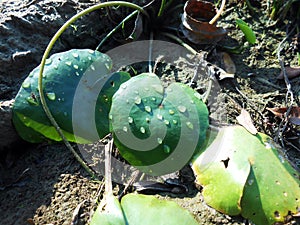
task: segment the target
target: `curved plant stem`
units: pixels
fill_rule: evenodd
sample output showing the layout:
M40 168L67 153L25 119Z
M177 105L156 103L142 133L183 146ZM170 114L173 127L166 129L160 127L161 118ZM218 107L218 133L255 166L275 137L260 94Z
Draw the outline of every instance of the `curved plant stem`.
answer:
M121 1L114 1L110 2L100 3L90 7L80 12L72 17L58 30L49 43L43 55L41 62L39 75L38 82L38 86L41 103L45 112L51 123L55 128L62 139L64 143L67 147L72 153L77 160L90 175L95 179L95 174L86 164L77 153L66 138L61 129L53 117L51 112L48 107L46 102L45 97L43 90L43 86L42 82L45 63L47 58L48 58L49 54L55 43L65 30L70 26L77 20L85 15L101 8L112 6L123 6L133 8L140 11L146 15L148 15L143 8L135 4L127 2Z
M214 24L218 19L224 10L225 6L226 0L222 0L222 2L220 8L217 12L217 14L213 17L209 23L210 24Z

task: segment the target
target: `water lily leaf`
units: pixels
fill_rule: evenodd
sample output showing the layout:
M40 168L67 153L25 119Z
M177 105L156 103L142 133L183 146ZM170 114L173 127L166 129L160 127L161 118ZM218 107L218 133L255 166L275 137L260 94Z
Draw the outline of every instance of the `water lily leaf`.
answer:
M91 225L120 225L124 224L133 225L139 225L141 224L146 225L161 224L176 225L180 224L191 225L198 225L197 221L194 218L188 211L182 208L174 202L165 200L160 200L153 196L144 195L138 194L127 194L122 198L121 202L121 206L115 202L116 206L114 212L108 213L105 212L101 214L99 207L97 209L91 221ZM121 215L122 211L124 216L123 221L121 220L121 216L116 218L115 214ZM114 201L117 201L116 197Z
M231 215L240 215L251 220L258 225L274 224L276 222L284 222L285 218L290 214L297 214L299 209L300 189L299 173L294 169L290 165L278 152L270 137L261 133L254 135L250 134L246 129L240 126L233 126L220 129L218 133L213 136L211 143L206 146L206 150L193 160L193 169L197 177L197 182L203 186L203 195L206 202L211 206L224 213Z
M214 24L210 24L209 22L215 15L217 11L215 7L212 3L204 1L194 0L190 0L186 2L184 8L184 12L182 16L183 33L188 40L196 44L200 44L213 43L220 41L227 33L225 29L218 27Z
M206 106L200 99L200 95L188 86L178 83L173 83L165 89L158 77L154 74L145 73L132 78L128 81L122 84L120 88L114 95L110 113L111 123L111 130L114 135L114 141L122 156L132 165L138 167L145 167L143 171L146 172L165 174L174 172L183 167L191 158L195 150L201 146L206 137L206 132L208 125L208 111ZM164 160L164 164L157 170L151 167L158 164ZM170 159L169 165L165 160Z
M90 125L87 121L92 121L90 117L90 112L83 107L76 111L76 116L82 118L81 120L74 118L74 100L77 96L77 106L80 100L81 106L86 105L88 102L95 103L95 119L94 123L99 124L97 130L99 134L98 138L106 135L109 131L108 114L111 102L111 98L122 81L130 79L128 73L116 73L108 76L111 66L111 61L108 56L97 51L86 49L74 49L69 51L55 54L50 57L47 61L44 69L43 86L48 107L68 140L73 142L86 143L95 141L95 137L89 134ZM16 97L13 109L13 121L21 137L27 141L32 142L40 142L45 138L57 141L62 140L50 122L42 107L38 90L38 79L40 67L36 67L24 81ZM82 136L74 137L73 126L74 124L78 126L84 131ZM99 83L104 87L99 89ZM87 99L80 99L83 95ZM96 103L99 94L98 106ZM104 94L106 101L102 100ZM109 78L100 80L106 76ZM89 78L82 79L84 76ZM112 81L114 85L111 85Z

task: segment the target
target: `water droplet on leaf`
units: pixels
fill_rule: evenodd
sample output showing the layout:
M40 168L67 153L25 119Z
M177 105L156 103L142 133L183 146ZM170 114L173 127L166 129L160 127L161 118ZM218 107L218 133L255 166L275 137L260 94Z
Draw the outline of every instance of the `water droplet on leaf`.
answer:
M144 134L146 131L144 127L140 127L140 132Z
M74 56L73 57L77 59L79 56L79 54L75 52L71 54Z
M133 118L132 117L128 117L128 121L130 124L133 123Z
M168 145L164 145L163 148L164 152L168 154L169 154L171 150L169 146Z
M163 120L163 116L161 114L157 114L157 118L160 120Z
M35 101L37 100L32 97L27 97L26 99L28 103L30 103L32 105L36 105L37 107L38 103L39 102Z
M168 125L171 123L167 120L164 120L164 122L167 126Z
M51 92L47 93L46 94L47 98L50 100L54 101L56 98L56 97L55 93Z
M145 111L149 113L151 112L151 107L149 106L145 106Z
M187 127L191 129L193 129L193 124L192 123L188 121L189 122L186 122Z
M142 100L139 96L136 96L134 101L136 105L137 103L137 105L140 104L141 104Z
M174 115L175 111L174 113L174 110L170 109L169 112L170 115Z
M186 107L182 105L180 105L177 107L180 112L182 113L186 112Z
M162 142L163 142L161 138L157 138L157 140L158 144L162 144Z
M71 66L72 64L72 62L71 61L67 61L64 63L68 66Z
M124 133L125 132L129 131L128 130L128 129L125 125L123 128Z
M31 86L30 81L26 79L22 84L22 87L25 88L29 88Z
M77 70L79 67L79 66L75 64L74 66L73 64L73 68Z

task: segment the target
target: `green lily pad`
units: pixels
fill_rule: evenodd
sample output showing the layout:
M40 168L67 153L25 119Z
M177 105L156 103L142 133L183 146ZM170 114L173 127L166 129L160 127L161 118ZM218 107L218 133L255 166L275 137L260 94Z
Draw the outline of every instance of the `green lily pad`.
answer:
M233 126L231 127L221 128L219 132L211 133L212 140L205 146L203 147L204 151L194 158L192 165L198 183L203 186L203 196L208 205L226 214L233 215L241 214L242 216L251 220L258 225L274 224L276 222L283 222L286 217L290 214L295 214L299 211L300 188L299 173L294 169L290 165L278 152L278 150L267 135L260 133L256 135L252 135L244 128L240 126Z
M121 203L116 207L110 207L110 209L115 208L108 213L106 212L101 212L101 209L98 208L94 214L91 221L91 225L121 225L125 224L130 225L139 225L141 224L146 225L161 224L176 225L180 224L191 225L198 225L197 221L194 218L188 211L182 208L174 202L165 200L160 200L153 196L142 195L138 194L127 194L122 198ZM123 211L123 221L121 220Z
M108 114L113 93L117 90L121 82L128 80L131 77L126 73L118 73L110 74L107 79L100 79L108 76L111 65L111 61L108 56L100 52L87 49L74 49L72 50L55 54L46 60L43 76L43 87L47 104L51 112L68 140L73 142L84 143L89 143L103 137L109 133L109 129ZM36 67L24 81L16 97L13 109L13 121L17 130L21 137L27 141L36 143L48 139L61 142L61 138L47 117L42 107L38 90L38 80L40 67ZM78 93L82 93L87 99L82 99L82 104L88 102L97 102L95 109L95 121L90 118L86 119L87 111L83 107L75 112L80 119L74 119L74 110L73 105ZM92 121L96 123L98 132L97 139L92 135L90 135L90 124L83 121ZM81 131L79 136L75 137L73 130L73 125L78 123ZM104 82L101 90L97 88L97 83ZM105 96L105 101L101 99ZM112 81L114 85L111 85Z
M206 131L208 127L208 111L206 106L201 100L198 93L186 85L179 83L173 83L165 89L158 77L154 74L144 73L132 78L128 81L122 84L113 97L112 105L110 113L111 123L111 130L114 135L114 142L118 148L122 156L132 165L137 167L144 172L159 175L176 171L182 168L190 159L194 153L203 143L206 137Z

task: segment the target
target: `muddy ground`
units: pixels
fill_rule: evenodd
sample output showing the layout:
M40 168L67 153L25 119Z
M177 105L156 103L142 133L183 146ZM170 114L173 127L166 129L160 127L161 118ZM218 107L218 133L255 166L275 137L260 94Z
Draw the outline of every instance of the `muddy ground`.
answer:
M83 9L94 4L98 1L81 0L61 0L55 1L47 0L19 1L3 0L0 4L0 99L1 121L0 156L0 224L68 224L75 221L73 214L77 206L83 202L80 212L76 215L80 218L76 224L86 224L96 206L95 202L102 192L102 182L93 181L65 146L61 144L55 144L51 145L44 143L37 145L28 144L19 139L11 129L11 122L8 112L11 101L15 96L23 80L33 68L39 64L43 52L51 37L68 18ZM219 94L224 101L218 103L226 106L225 122L233 124L237 122L236 118L242 108L246 109L252 116L254 124L259 131L269 134L275 140L278 136L277 130L281 120L273 116L266 108L288 106L291 102L286 102L285 97L287 89L284 81L276 79L280 72L280 67L276 52L278 45L287 35L286 31L292 29L293 25L292 20L287 19L276 24L268 18L266 1L251 1L257 4L254 13L242 4L230 0L218 24L229 30L228 36L223 43L230 44L243 41L244 37L234 24L234 19L241 18L251 24L257 36L257 44L249 47L239 54L230 54L236 67L235 78L222 80L219 84L221 90ZM122 11L113 18L108 18L106 10L100 10L84 18L72 29L68 29L54 48L54 52L67 50L73 48L95 48L103 37L116 25L110 20L117 19L127 10ZM193 179L189 179L189 192L184 195L178 195L166 193L157 193L160 197L174 200L194 214L200 224L249 224L242 218L233 218L222 214L205 205L200 192L193 184ZM283 137L284 149L285 154L298 169L300 168L300 158L299 127L289 126ZM161 77L167 81L176 80L187 84L191 79L193 70L178 62L176 66L178 77L172 77L172 72L167 73L169 78ZM297 58L293 49L293 32L285 44L282 52L286 65L297 65ZM299 105L300 91L300 77L290 80L295 97L295 105ZM115 38L111 38L104 47L105 51L120 44L120 34L116 34ZM221 61L215 51L210 51L210 60L222 66ZM220 50L220 46L213 48L209 45L191 45L198 50L207 50L216 49ZM179 7L178 18L171 17L165 19L172 21L172 25L178 23L181 11ZM200 79L195 87L201 92L206 89ZM125 186L115 184L115 193L120 193ZM165 37L160 36L158 31L157 36L168 41ZM167 71L171 68L160 68Z

